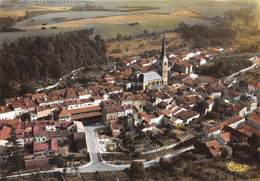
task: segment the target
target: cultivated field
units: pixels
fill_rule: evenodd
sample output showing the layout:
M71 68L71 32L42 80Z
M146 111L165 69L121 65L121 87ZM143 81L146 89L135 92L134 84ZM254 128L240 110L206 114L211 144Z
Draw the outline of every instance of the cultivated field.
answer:
M19 7L1 8L0 11L0 17L12 17L17 18L26 16L27 14L40 12L43 13L57 12L62 11L67 11L71 9L73 7L60 6L62 7L53 6L55 7L49 6L31 6L29 7L25 7L23 8Z
M155 50L159 51L161 48L161 43L162 37L154 40L155 39L149 38L140 38L132 40L117 41L115 42L107 43L107 50L108 56L110 56L116 58L121 58L129 56L131 57L140 55L146 51L151 51ZM182 41L178 34L176 33L167 33L167 47L170 48L179 45Z
M94 33L102 35L104 39L114 38L118 33L130 35L137 34L145 30L152 31L162 31L166 29L174 29L179 23L183 22L191 24L204 24L208 25L212 22L207 19L216 16L223 16L224 12L253 6L256 1L254 0L220 0L148 0L111 0L107 1L101 0L96 0L94 1L88 1L83 7L71 7L73 6L68 4L54 5L48 5L44 4L35 6L25 6L25 5L6 8L0 8L0 17L3 16L22 17L29 13L30 18L19 22L14 28L18 28L25 29L25 32L20 32L0 33L0 47L5 43L9 43L21 37L33 35L42 35L82 29L87 28L94 28ZM43 30L42 28L42 24L46 24Z
M155 23L168 22L175 21L181 18L202 18L199 14L191 11L177 11L177 12L154 14L156 13L149 13L139 14L118 16L100 17L85 19L67 21L56 23L51 24L48 26L54 26L58 28L59 29L73 28L77 28L82 27L89 24L93 25L100 24L106 25L106 24L110 25L127 24L136 23L140 24L149 23ZM31 29L37 29L41 28L41 25L34 25L36 26L31 26L25 27L26 30Z

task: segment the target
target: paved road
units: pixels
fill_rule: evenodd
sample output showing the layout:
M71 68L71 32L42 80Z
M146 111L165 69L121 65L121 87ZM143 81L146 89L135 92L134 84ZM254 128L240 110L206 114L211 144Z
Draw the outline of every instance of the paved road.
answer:
M167 154L169 155L164 156L164 158L170 157L172 158L177 156L185 152L195 149L196 148L192 145L187 147L186 147L176 151L172 154ZM157 157L156 159L150 161L144 162L144 167L147 168L153 166L154 166L159 163L161 157Z
M249 58L252 59L254 60L252 60L251 60L253 64L251 66L238 71L238 72L233 73L233 74L226 77L225 76L224 82L227 82L233 80L231 79L238 75L242 73L244 73L258 66L258 65L254 59L253 59L254 57Z
M48 90L53 89L63 83L64 80L65 82L67 78L71 78L79 72L83 70L85 68L83 67L75 69L68 73L62 76L55 84L47 86L47 87L40 88L35 91L37 92L44 91Z
M76 171L84 173L89 172L104 171L108 171L123 170L130 167L130 165L129 164L125 165L112 165L108 164L103 161L101 156L100 151L98 140L96 132L96 129L103 127L102 125L100 126L92 125L90 126L86 126L85 129L85 133L86 141L90 158L91 162L86 165L79 167L79 169L77 170L73 169L69 169L68 172L76 172Z

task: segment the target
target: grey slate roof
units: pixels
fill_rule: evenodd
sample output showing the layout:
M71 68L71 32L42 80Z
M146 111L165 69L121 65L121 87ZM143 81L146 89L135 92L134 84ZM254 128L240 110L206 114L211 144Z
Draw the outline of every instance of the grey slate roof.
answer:
M144 83L147 83L151 81L158 80L162 79L162 78L157 72L153 71L148 71L150 72L143 73L144 77ZM139 76L142 74L138 75Z

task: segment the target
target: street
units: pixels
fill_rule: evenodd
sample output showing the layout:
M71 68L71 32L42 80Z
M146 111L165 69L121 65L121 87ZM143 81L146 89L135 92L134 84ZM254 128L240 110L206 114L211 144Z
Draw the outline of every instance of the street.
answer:
M85 136L89 154L90 158L90 162L85 165L77 167L65 168L57 168L50 170L36 172L17 174L9 176L7 177L9 178L13 178L23 176L29 176L38 173L43 173L41 174L48 173L52 173L57 172L64 173L62 172L71 173L91 173L109 171L113 171L124 170L128 168L130 168L130 164L120 165L115 165L109 164L102 160L102 157L100 153L99 145L97 136L96 131L96 129L104 127L102 124L96 125L98 124L94 125L85 126ZM153 160L148 161L144 162L144 167L147 168L153 166L154 166L159 163L160 157L158 157ZM173 157L180 155L180 154L190 150L195 149L194 148L193 144L192 146L186 147L176 151L176 152L171 155Z
M102 159L100 152L99 145L96 132L96 129L103 127L103 125L91 125L85 127L85 136L89 154L90 158L90 163L87 164L78 168L78 170L72 169L68 169L68 172L75 172L75 171L84 173L88 172L105 171L110 171L123 170L130 167L130 165L112 165L105 163Z

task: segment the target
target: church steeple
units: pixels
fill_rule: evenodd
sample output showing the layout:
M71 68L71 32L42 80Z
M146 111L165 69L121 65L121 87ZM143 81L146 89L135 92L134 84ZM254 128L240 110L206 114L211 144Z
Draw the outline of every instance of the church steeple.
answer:
M166 58L166 35L164 32L163 38L161 52L160 60L162 60L165 56Z
M163 84L166 85L168 84L168 69L169 71L168 64L168 59L166 53L166 34L163 35L162 47L161 51L160 60L159 58L160 64L159 62L160 67L159 67L161 75L163 80Z

